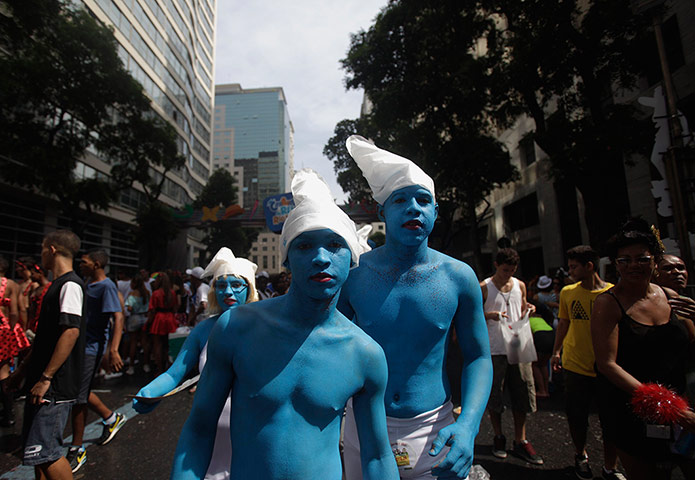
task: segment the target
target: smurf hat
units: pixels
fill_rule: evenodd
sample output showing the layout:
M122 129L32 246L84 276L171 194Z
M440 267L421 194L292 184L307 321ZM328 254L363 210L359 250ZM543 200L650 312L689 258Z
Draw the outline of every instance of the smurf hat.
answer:
M372 247L368 243L368 239L370 234L373 229L372 225L368 224L357 230L357 234L359 245L360 245L361 253L365 253L371 251Z
M249 284L250 288L255 289L255 273L257 269L256 264L244 258L237 258L230 249L226 247L222 247L215 255L202 274L202 277L212 276L212 281L221 276L232 275L243 278Z
M303 232L325 229L329 229L341 236L347 243L352 255L353 268L358 265L359 257L362 252L354 223L335 203L329 187L320 175L312 169L306 168L295 173L291 186L295 207L289 214L283 226L280 241L281 264L286 261L289 246L293 240Z
M346 141L347 150L358 165L372 190L373 197L381 206L394 191L408 186L419 185L426 189L435 197L434 181L423 170L410 160L377 147L362 136L352 135Z

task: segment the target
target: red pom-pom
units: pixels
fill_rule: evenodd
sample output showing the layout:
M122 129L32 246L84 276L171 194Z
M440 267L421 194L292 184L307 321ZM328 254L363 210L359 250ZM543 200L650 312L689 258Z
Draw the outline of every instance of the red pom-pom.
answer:
M674 423L681 418L681 413L689 408L686 400L674 392L661 385L653 383L645 383L636 389L633 394L631 400L632 407L635 414L644 420L651 422L662 424Z

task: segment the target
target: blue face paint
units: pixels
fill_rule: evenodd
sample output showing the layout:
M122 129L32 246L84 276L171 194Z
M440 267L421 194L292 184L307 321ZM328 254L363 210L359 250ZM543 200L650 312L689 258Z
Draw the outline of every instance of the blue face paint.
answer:
M392 193L381 208L380 212L387 226L386 235L399 243L410 246L417 246L427 239L433 228L438 212L438 207L429 191L423 187L415 185L399 189Z
M313 299L327 299L336 295L347 278L351 263L351 252L345 240L341 236L329 229L323 229L302 233L292 241L288 250L288 266L292 273L292 281L291 288L300 290L304 294Z
M213 284L217 301L223 312L242 304L245 304L248 296L248 284L241 278L232 275L228 275L223 277L218 277Z

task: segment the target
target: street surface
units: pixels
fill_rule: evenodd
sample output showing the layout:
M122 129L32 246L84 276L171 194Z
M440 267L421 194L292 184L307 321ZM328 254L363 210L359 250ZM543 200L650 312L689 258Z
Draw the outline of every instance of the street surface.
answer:
M102 400L110 407L126 413L128 421L107 446L95 446L90 442L101 434L101 423L92 424L86 431L87 463L75 474L75 479L134 480L155 480L168 478L177 439L193 400L193 395L187 392L180 393L162 402L155 411L147 415L135 415L127 395L135 393L154 376L137 371L136 375L101 381L96 391ZM553 480L574 479L573 464L573 450L562 406L563 402L561 392L539 402L539 411L530 417L527 427L528 437L545 462L544 466L532 466L510 454L505 461L492 456L491 449L493 435L488 418L483 419L476 443L476 463L481 465L490 473L493 480ZM33 479L33 469L21 467L19 437L23 402L18 401L15 405L18 422L13 428L0 428L0 479ZM598 417L595 413L591 416L588 451L595 478L600 478L602 455ZM511 412L506 411L502 417L510 450L512 437ZM676 469L672 479L683 480L681 472ZM97 420L91 412L88 423ZM65 438L71 434L69 423Z

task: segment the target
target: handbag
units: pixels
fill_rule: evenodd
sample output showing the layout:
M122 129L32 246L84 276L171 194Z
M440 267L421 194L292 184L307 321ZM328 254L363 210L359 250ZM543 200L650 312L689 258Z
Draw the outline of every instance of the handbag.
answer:
M508 319L500 316L500 326L507 354L507 361L509 364L530 363L538 360L529 320L529 311L518 321L511 321Z

